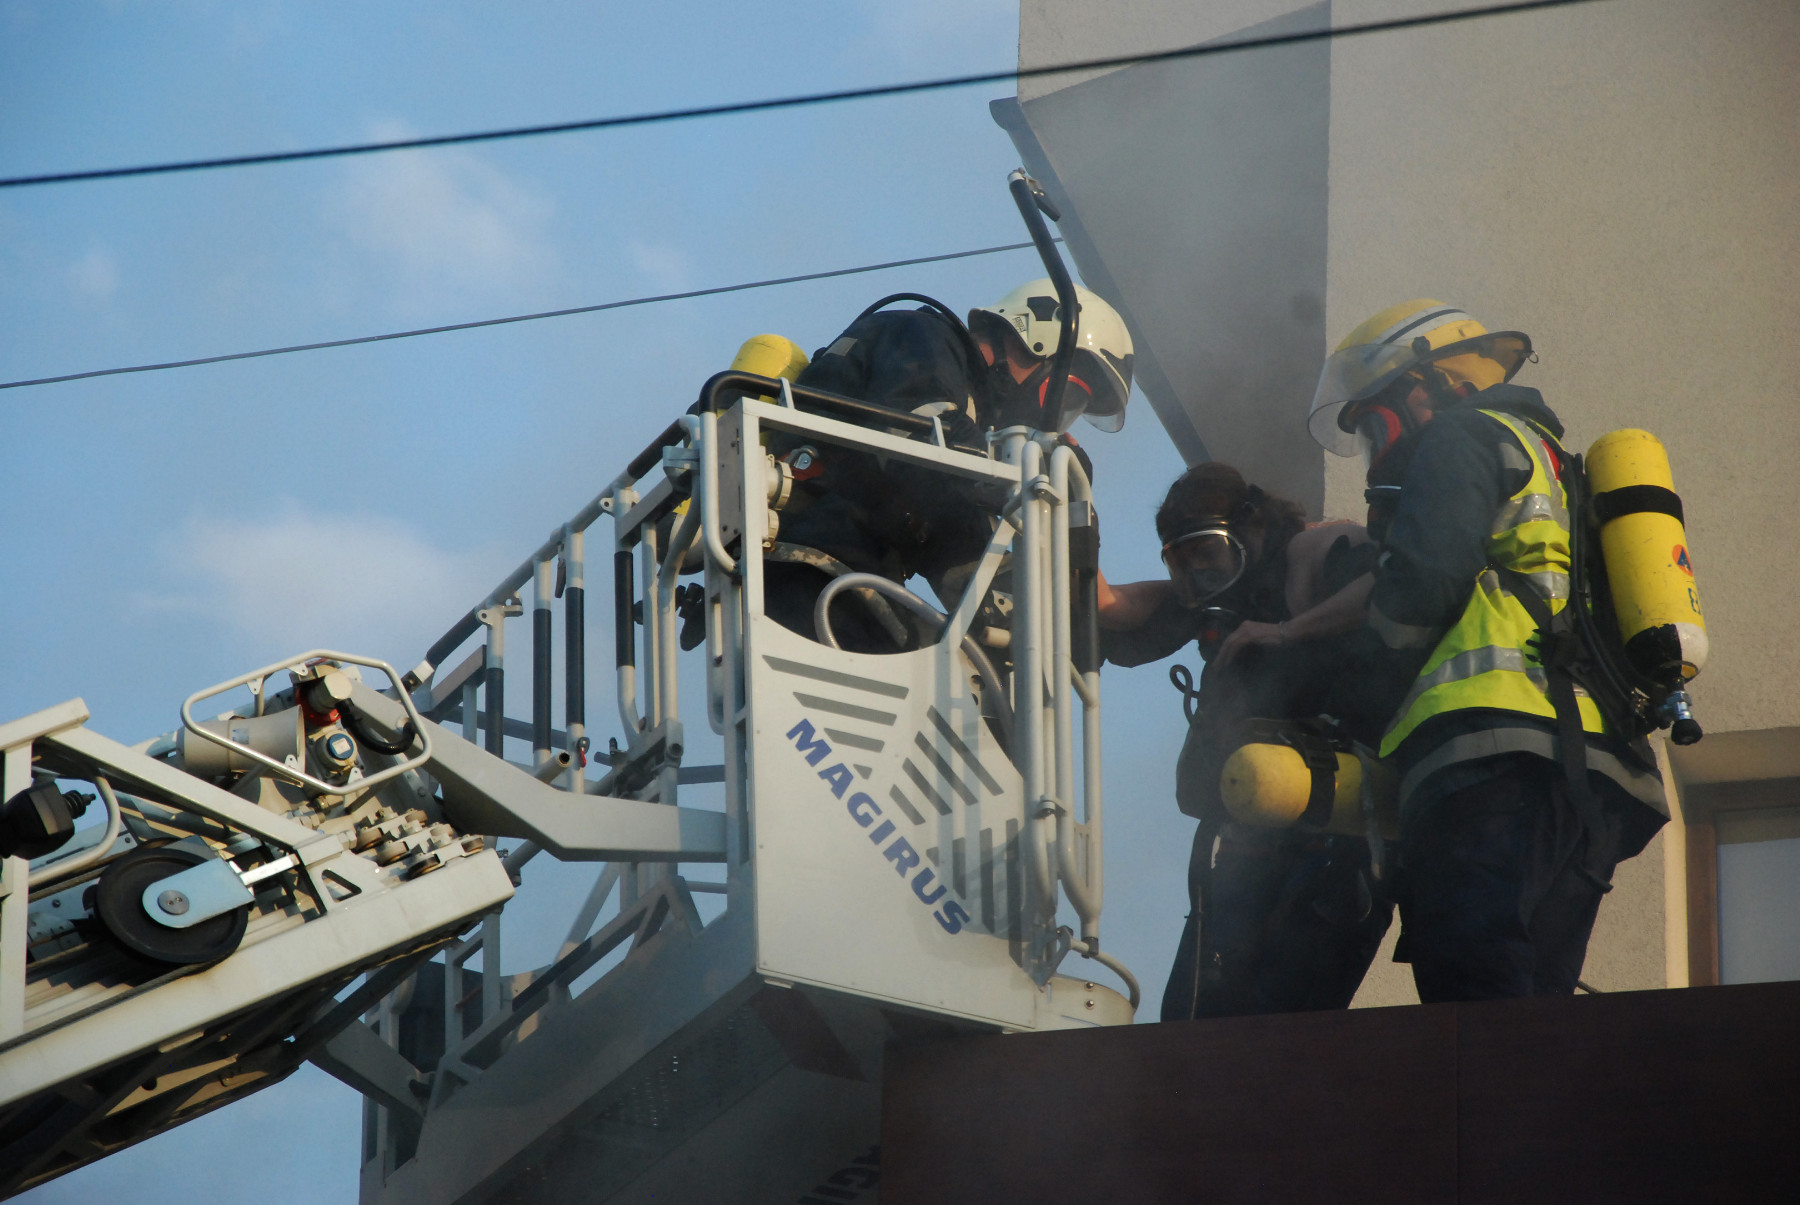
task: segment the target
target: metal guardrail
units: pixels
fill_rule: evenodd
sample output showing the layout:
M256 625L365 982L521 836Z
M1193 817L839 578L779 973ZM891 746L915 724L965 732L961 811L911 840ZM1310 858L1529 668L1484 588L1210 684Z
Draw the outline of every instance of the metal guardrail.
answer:
M994 434L985 448L952 447L929 418L745 373L727 371L709 379L693 411L674 422L437 641L405 680L429 713L462 720L465 736L498 755L506 738L530 737L538 778L572 792L600 790L673 805L680 785L722 780L741 806L747 784L733 784L730 739L724 768L686 768L678 676L676 584L698 549L707 584L707 719L721 733L744 716L751 668L743 664L742 558L760 551L734 545L743 507L766 504L759 447L725 470L719 410L736 398L757 429L785 429L1004 486L1010 495L989 550L940 628L939 647L958 650L1007 555L1011 555L1014 598L1009 751L1024 780L1026 805L1021 847L1040 907L1031 919L1026 968L1041 984L1069 951L1103 962L1126 980L1134 1007L1139 993L1130 973L1098 948L1103 896L1095 520L1091 489L1071 448L1051 435L1019 428ZM727 882L691 888L672 863L617 862L604 865L553 962L531 973L500 973L500 918L491 918L448 958L443 1048L433 1102L475 1078L528 1030L526 1019L568 997L570 986L627 942L645 943L674 915L699 928L690 890L732 893L746 850L727 856ZM615 691L624 742L607 777L595 783L585 776L585 534L601 515L612 516ZM504 621L531 607L532 708L529 723L504 715ZM566 657L564 723L554 726L552 712L553 603L561 596ZM436 682L441 667L464 642L485 630L482 648ZM1055 926L1059 894L1079 917L1080 935ZM506 861L516 876L538 852L527 840ZM639 483L659 464L666 473L640 492ZM528 580L532 598L517 597Z

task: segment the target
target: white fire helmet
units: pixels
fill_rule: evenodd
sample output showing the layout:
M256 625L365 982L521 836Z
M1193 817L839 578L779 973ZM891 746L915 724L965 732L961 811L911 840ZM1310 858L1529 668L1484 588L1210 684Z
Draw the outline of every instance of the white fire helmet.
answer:
M1077 415L1084 415L1090 423L1104 431L1118 431L1123 425L1132 376L1134 353L1133 342L1122 318L1112 306L1090 290L1077 285L1079 308L1076 336L1077 349L1071 363L1060 425L1065 430ZM1061 338L1060 308L1052 280L1041 278L1015 288L994 305L970 311L968 325L974 334L1004 339L1027 360L1037 360L1047 365L1058 349ZM1036 380L1040 404L1047 382L1047 372ZM1017 415L1005 421L1023 421Z

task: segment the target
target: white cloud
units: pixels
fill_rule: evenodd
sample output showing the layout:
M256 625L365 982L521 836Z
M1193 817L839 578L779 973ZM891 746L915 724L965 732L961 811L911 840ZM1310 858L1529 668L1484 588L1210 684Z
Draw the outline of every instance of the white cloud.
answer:
M361 287L386 290L390 308L411 314L442 315L460 303L491 302L543 292L556 276L556 261L544 232L555 206L466 150L436 149L362 157L346 163L341 184L327 195L325 218L346 253L342 262ZM372 130L375 140L403 139L412 132L390 124Z
M97 246L90 249L69 268L70 286L82 297L102 302L111 300L118 287L118 266L114 257L106 250Z
M633 267L648 281L649 287L660 293L683 291L691 287L691 258L674 245L648 242L634 237L627 240L624 250Z
M393 658L415 657L438 633L432 625L445 626L495 584L504 558L467 551L450 552L433 546L398 521L379 515L320 512L291 503L271 516L261 519L194 517L169 541L165 563L171 568L171 591L137 596L143 610L186 614L251 643L257 657L269 660L315 647Z

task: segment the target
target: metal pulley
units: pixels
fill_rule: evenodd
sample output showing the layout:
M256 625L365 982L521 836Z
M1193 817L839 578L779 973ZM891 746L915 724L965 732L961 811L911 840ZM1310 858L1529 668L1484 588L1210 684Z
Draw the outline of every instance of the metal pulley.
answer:
M141 847L113 862L98 881L94 909L109 933L130 951L155 961L184 965L216 962L235 951L245 935L248 918L249 892L229 864L177 844ZM206 916L226 899L211 899L213 893L229 891L232 884L244 899L227 910ZM182 874L214 863L223 868L231 883L218 874L186 875ZM205 917L189 923L189 916ZM167 882L179 876L181 883Z

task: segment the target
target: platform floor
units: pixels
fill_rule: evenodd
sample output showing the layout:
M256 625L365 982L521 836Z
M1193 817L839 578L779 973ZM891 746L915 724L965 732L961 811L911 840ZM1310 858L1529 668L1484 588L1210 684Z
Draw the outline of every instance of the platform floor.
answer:
M1800 1201L1800 982L1174 1023L1046 1034L961 1038L896 1047L888 1055L884 1091L882 1205L1245 1203L1380 1202L1384 1205Z

